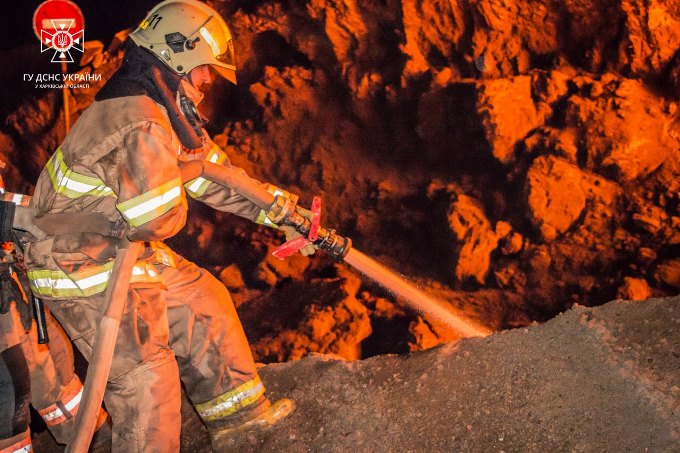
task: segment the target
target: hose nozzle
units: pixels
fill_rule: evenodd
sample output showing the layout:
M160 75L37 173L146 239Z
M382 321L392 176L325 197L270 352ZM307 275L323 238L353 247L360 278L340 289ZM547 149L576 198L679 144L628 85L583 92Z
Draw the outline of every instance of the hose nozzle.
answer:
M345 257L351 248L352 242L350 238L339 235L334 229L328 229L319 225L315 240L311 241L314 245L330 254L335 260L342 261ZM306 217L302 215L296 210L292 211L283 219L282 224L293 227L297 232L310 239L310 233L312 229L312 221Z

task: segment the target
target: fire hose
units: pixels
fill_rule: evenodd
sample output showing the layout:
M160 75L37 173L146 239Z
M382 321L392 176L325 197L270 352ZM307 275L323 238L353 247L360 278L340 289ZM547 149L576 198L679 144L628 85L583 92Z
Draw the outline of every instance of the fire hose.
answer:
M83 394L68 444L66 448L66 453L87 453L96 427L97 415L102 403L110 371L122 315L125 308L132 271L135 263L143 249L142 243L123 240L118 249L110 279L112 283L107 288L105 295L105 310L98 326L86 376Z
M390 291L401 297L409 307L431 319L433 318L462 337L482 337L490 334L489 330L473 321L457 315L448 310L442 303L421 291L403 278L354 248L351 239L340 235L333 229L325 228L318 224L318 212L312 220L300 214L299 210L280 202L280 196L271 195L263 185L237 168L223 166L200 160L183 162L180 166L183 182L200 176L234 190L264 210L279 209L280 224L290 226L318 248L326 251L336 260L345 262ZM283 257L290 251L284 249Z

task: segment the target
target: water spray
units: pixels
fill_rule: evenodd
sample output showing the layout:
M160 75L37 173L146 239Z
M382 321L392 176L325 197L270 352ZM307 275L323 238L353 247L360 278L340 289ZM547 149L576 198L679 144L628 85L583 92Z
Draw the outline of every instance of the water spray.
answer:
M181 164L182 180L187 181L200 176L232 189L245 197L266 211L277 209L281 224L292 227L303 236L284 244L275 251L275 256L282 259L290 255L310 242L318 248L327 251L336 261L343 261L404 300L409 307L454 331L462 337L481 337L489 335L490 331L474 322L453 313L446 308L445 304L426 294L413 284L359 251L353 247L351 239L340 235L335 230L326 228L320 225L320 201L317 197L313 203L311 218L302 214L299 208L289 203L280 196L274 196L267 191L262 184L233 167L227 167L200 160L195 160Z
M416 288L413 284L374 260L352 247L351 239L339 235L332 229L327 229L318 224L318 220L320 216L320 199L316 196L312 206L312 220L302 215L297 211L292 212L284 218L283 223L292 227L320 249L327 251L335 260L345 262L406 301L408 306L427 317L435 320L458 333L462 337L476 337L489 335L490 331L469 320L457 316L446 309L442 302L435 299ZM275 252L275 256L283 258L302 246L290 241L276 250L285 252L283 254Z
M445 307L442 302L428 295L419 289L413 284L356 249L350 249L346 255L344 261L382 286L399 296L412 308L426 317L437 321L458 333L462 337L482 337L487 336L492 332L484 327L470 320L454 314Z

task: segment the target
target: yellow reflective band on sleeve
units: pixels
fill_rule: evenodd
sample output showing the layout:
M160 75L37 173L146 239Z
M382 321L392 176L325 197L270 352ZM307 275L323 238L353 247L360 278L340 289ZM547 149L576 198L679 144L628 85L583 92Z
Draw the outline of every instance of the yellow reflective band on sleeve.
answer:
M257 218L256 217L255 223L266 226L278 229L278 225L277 225L270 220L267 216L266 211L262 210L260 210L260 211Z
M275 185L268 183L265 184L265 189L269 193L275 197L280 196L292 201L293 203L297 203L298 196L293 194L283 189L282 189ZM265 210L261 210L258 215L255 221L256 224L262 225L278 229L278 225L269 219Z
M123 216L132 226L137 227L157 218L164 214L174 207L180 204L181 200L181 177L176 178L167 182L158 187L117 205L116 206Z
M265 389L263 384L258 376L253 379L244 383L230 391L219 396L214 399L204 403L195 406L199 414L204 421L213 421L224 418L254 403L264 395Z
M56 297L87 297L101 293L106 290L113 267L114 262L112 261L103 265L91 267L84 271L68 274L59 270L29 270L28 275L32 291L39 296ZM143 282L150 283L161 282L160 272L151 264L144 262L136 262L133 268L130 284Z
M199 198L203 196L212 182L202 177L198 177L184 184L184 186L188 194L193 198ZM215 145L211 150L206 157L206 160L212 163L222 164L226 159L227 155L223 152Z
M53 187L56 192L65 196L73 199L85 196L111 196L115 195L112 190L99 178L82 175L75 172L68 168L63 159L63 153L59 147L54 155L50 158L46 166Z

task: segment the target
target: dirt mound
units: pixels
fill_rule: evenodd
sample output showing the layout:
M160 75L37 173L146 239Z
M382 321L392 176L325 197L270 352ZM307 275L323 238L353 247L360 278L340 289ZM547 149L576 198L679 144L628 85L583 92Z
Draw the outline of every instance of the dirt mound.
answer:
M218 447L218 451L570 451L677 451L680 433L680 297L642 301L615 301L597 308L576 307L546 323L499 333L483 339L471 339L409 354L379 356L360 361L345 361L336 356L312 355L298 361L264 366L259 370L272 398L292 397L299 406L290 419L258 438L244 437ZM207 432L186 399L183 405L182 451L211 451ZM33 440L37 451L59 451L46 431Z
M542 325L508 331L483 339L467 340L408 355L376 357L359 362L350 362L315 355L296 362L262 367L261 373L273 397L290 396L298 402L298 409L291 419L259 439L242 439L225 446L225 451L651 451L674 451L680 440L680 297L665 299L652 299L642 302L618 301L596 308L577 307ZM185 430L186 451L207 448L206 440L195 436L201 427L188 406L185 411Z

